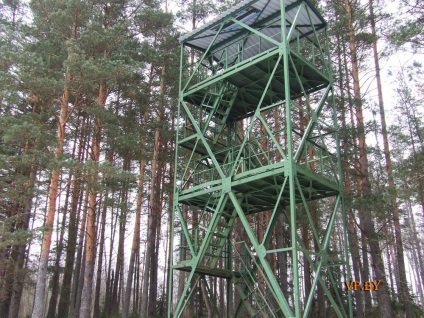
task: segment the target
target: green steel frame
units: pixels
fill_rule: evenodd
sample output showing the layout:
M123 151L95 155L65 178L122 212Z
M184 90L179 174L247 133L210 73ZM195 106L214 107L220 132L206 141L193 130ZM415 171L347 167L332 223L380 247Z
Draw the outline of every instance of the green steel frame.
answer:
M244 1L239 7L216 19L212 27L204 28L181 40L180 84L173 210L172 242L168 317L182 317L199 285L204 283L217 317L312 317L318 287L325 296L325 304L337 317L353 317L353 312L350 292L345 291L343 282L350 280L337 120L333 97L333 88L326 23L308 1L277 1L278 5L259 23L240 19L240 12L254 7L255 1ZM285 284L277 279L277 259L287 262L285 276L292 278ZM195 46L194 36L202 42L202 34L212 31L206 47ZM215 277L226 288L212 291L211 277ZM311 270L310 286L304 286L305 267ZM226 302L218 306L214 297L224 291ZM177 278L185 284L178 294L174 287ZM286 238L282 241L277 239L277 233ZM225 32L233 34L224 38Z

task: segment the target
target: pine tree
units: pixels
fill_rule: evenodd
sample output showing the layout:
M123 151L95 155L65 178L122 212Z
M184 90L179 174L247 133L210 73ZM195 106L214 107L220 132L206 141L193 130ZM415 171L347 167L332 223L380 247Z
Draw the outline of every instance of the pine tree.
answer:
M369 169L367 147L365 133L365 124L362 107L362 99L359 78L359 69L354 26L354 16L353 7L351 1L347 0L345 3L345 7L348 18L348 30L350 45L350 57L352 70L355 113L357 122L358 134L358 152L359 158L361 195L363 199L369 198L371 194L371 186L369 178ZM363 221L363 231L367 238L375 271L375 275L382 278L384 286L378 293L379 307L383 316L388 318L392 316L391 304L387 286L385 282L386 273L378 238L370 211L365 210L360 216Z
M400 299L404 306L406 315L407 318L413 317L412 308L412 301L408 289L408 283L406 277L403 242L399 217L399 210L397 200L397 190L395 184L392 167L392 163L388 137L382 88L380 71L379 56L377 45L376 18L374 11L374 0L369 0L370 20L373 51L374 63L378 96L378 100L381 126L383 140L384 154L388 178L389 192L392 210L395 237L396 257L398 272L399 272L397 284L400 296Z
M0 4L0 53L1 57L0 66L0 184L1 191L0 199L0 317L16 317L20 306L20 299L25 283L25 278L27 274L25 263L27 249L30 239L29 226L33 199L37 194L37 178L44 156L41 149L49 144L50 139L43 132L48 127L40 114L40 105L35 96L26 93L20 75L23 70L22 64L29 65L28 59L30 55L25 49L24 44L28 38L22 31L24 24L22 20L25 10L25 5L19 1L5 1Z
M54 157L55 165L51 173L48 200L48 207L42 244L37 279L32 318L42 318L44 315L44 300L46 292L46 285L47 279L46 275L52 237L53 229L53 224L56 212L56 206L59 189L59 180L61 172L59 164L62 158L64 148L66 129L66 125L69 118L69 112L70 84L72 77L70 66L68 65L65 70L65 77L63 87L63 92L62 96L58 98L60 102L57 106L59 110L54 112L57 122L57 131L56 144L54 152ZM70 12L70 16L74 18L69 20L70 24L70 34L61 34L68 40L75 41L77 37L78 20L79 12L73 13ZM60 21L51 21L49 17L44 16L43 11L45 8L42 3L39 11L35 13L42 13L38 18L40 22L58 24ZM71 47L64 62L69 64L73 57L73 51ZM63 8L54 8L53 6L51 13L53 13L57 10L62 13Z
M410 0L402 0L399 4L399 10L398 12L401 17L400 19L396 19L392 26L394 26L392 30L389 34L389 38L392 43L399 47L404 46L408 49L408 45L415 52L422 52L424 48L424 5L422 1Z

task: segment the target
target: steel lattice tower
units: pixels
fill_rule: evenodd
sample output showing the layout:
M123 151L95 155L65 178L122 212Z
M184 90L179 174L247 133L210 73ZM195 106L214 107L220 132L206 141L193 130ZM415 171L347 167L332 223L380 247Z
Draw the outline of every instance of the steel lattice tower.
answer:
M181 55L178 124L173 205L172 240L168 317L190 317L189 309L200 289L209 295L210 303L204 303L220 317L313 317L317 301L327 305L328 314L344 317L352 316L351 295L345 292L343 282L349 280L349 271L339 143L326 22L308 0L256 0L242 2L203 26L181 37ZM216 295L226 295L225 302L217 303ZM182 289L176 290L177 278Z

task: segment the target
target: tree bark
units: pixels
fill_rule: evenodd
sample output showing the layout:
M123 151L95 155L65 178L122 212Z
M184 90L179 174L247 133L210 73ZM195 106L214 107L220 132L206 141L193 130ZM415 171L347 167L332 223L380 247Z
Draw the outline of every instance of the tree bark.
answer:
M86 228L85 260L84 283L81 298L80 318L88 318L91 316L92 290L96 251L96 245L97 231L96 227L97 193L95 186L98 182L98 172L93 170L90 180L94 186L93 188L89 189L89 206L87 212L87 230ZM96 117L94 127L92 143L92 149L91 158L94 163L98 163L100 156L100 150L102 126L101 118ZM107 96L106 85L104 82L99 85L99 92L97 102L97 107L104 107Z
M66 67L65 80L65 85L63 95L60 99L60 103L61 107L58 119L57 136L57 144L55 150L55 160L56 166L52 171L50 182L48 198L48 208L44 231L37 277L36 289L34 299L34 305L32 314L32 318L42 318L44 314L44 304L46 281L46 274L51 243L51 239L54 219L56 211L56 201L58 193L60 171L60 167L58 165L63 153L66 129L66 124L68 120L69 112L69 103L70 91L69 87L72 77L70 66ZM72 25L72 31L71 38L76 40L77 34L77 15ZM73 53L71 50L67 57L68 62L72 59Z
M59 294L59 287L60 271L59 273L60 266L60 262L62 254L65 228L66 219L68 210L68 205L70 193L70 184L68 184L67 189L64 206L64 208L61 225L60 236L59 238L53 275L51 284L52 286L51 296L50 300L47 314L47 318L53 318L56 316L56 312L57 302ZM72 181L72 177L71 173L69 177Z
M153 165L154 163L156 166L156 161L152 160L152 172L150 184L150 199L148 209L148 227L146 247L143 267L144 268L143 272L142 287L140 303L140 312L141 316L147 316L148 304L148 295L149 279L150 263L150 259L151 247L149 250L149 242L152 233L151 226L152 211L151 211L154 192L153 194L154 172ZM149 96L152 94L152 85L154 77L154 67L155 66L151 65L149 76L149 80L147 89L147 93ZM146 112L148 112L150 105L150 97L146 100ZM154 152L156 148L156 143L155 145ZM155 158L153 154L153 159Z
M44 303L46 291L47 273L48 259L50 250L53 228L54 219L56 211L56 201L58 193L60 173L61 169L58 165L52 171L50 182L48 198L48 207L41 249L37 279L32 316L32 318L44 318ZM58 164L62 156L65 137L66 123L68 119L69 89L68 84L71 79L71 75L68 67L65 77L66 77L66 82L61 104L60 114L58 120L57 136L56 138L57 144L55 150L55 162ZM72 55L70 53L68 57L70 59Z
M421 242L417 233L415 219L412 207L411 202L409 199L407 203L410 221L410 229L412 233L412 243L414 244L411 244L415 250L415 252L413 251L414 255L418 256L417 257L415 262L416 264L417 272L418 272L420 288L424 288L424 260L422 251L421 246ZM424 299L422 299L423 303Z
M102 208L102 212L100 226L101 226L100 241L99 253L98 258L97 271L96 280L95 297L93 313L93 318L97 318L100 317L100 292L102 277L103 259L104 249L105 233L106 221L107 207L106 203ZM108 192L106 194L104 202L107 202L108 198Z
M21 244L15 247L15 251L16 257L12 254L12 259L14 259L13 283L11 292L10 303L9 307L8 318L13 318L18 317L21 300L26 274L24 271L24 267L25 263L27 246L26 244ZM28 230L31 213L32 197L34 191L34 187L36 176L36 171L35 167L31 167L28 180L28 190L29 194L26 195L26 202L22 208L23 215L20 216L17 220L17 224L16 228L23 230Z
M277 252L277 267L279 268L278 279L280 287L287 300L288 298L288 273L287 266L288 262L287 257L288 253L284 252ZM276 243L279 248L286 246L285 241L284 213L280 212L278 216L278 221L279 226L276 227Z
M111 309L111 302L112 296L113 282L114 272L112 268L112 260L116 231L116 225L118 221L118 215L114 211L114 207L113 205L111 213L112 215L110 231L110 244L108 264L108 269L107 274L106 285L105 306L104 311L106 315L110 315ZM115 197L115 192L112 192L112 197ZM115 220L114 219L115 213L116 215Z
M208 292L207 291L205 277L202 278L204 279L200 279L201 292L203 297L203 300L207 310L207 317L210 318L214 318L214 311L212 307L211 300L208 296L209 296Z
M392 166L389 143L386 123L382 89L380 74L379 58L377 44L376 26L374 13L373 0L369 0L370 20L372 35L373 53L376 77L378 97L380 117L382 132L384 149L384 153L386 165L386 170L388 174L389 192L393 215L393 221L395 236L396 256L396 260L399 271L397 284L401 302L403 303L405 310L406 318L413 318L414 316L412 309L412 300L408 290L408 285L406 277L403 243L399 215L399 210L397 202L397 192L394 180Z
M76 178L73 183L72 197L71 204L71 209L69 217L68 237L66 249L66 254L65 265L63 275L62 285L58 307L58 312L67 315L69 311L72 281L72 276L75 257L78 230L77 217L79 209L78 209L84 193L81 188L82 182L81 177L81 172L79 168L77 168L75 174ZM86 134L81 134L80 139L77 159L81 162L84 160L84 155L88 137ZM81 133L83 132L86 124L84 118L81 125Z
M166 298L165 302L168 306L172 306L173 294L169 293L170 289L170 285L174 286L173 277L173 271L171 267L173 263L174 252L173 249L173 239L170 238L175 236L172 230L174 227L173 222L173 218L174 190L174 180L175 182L174 167L175 163L174 158L174 153L176 145L175 141L171 141L172 156L170 156L170 160L169 165L170 165L169 172L169 179L171 190L168 197L168 233L167 237L168 239L167 246L168 244L167 270L166 287L165 292ZM175 130L175 122L174 118L176 118L175 108L172 108L171 114L171 118L173 118L171 125L171 131L174 132Z
M143 193L144 177L146 162L144 150L144 146L141 155L141 159L139 162L139 180L137 196L136 217L135 219L134 230L132 245L128 271L126 288L125 293L123 311L122 318L128 318L129 311L129 307L131 296L131 289L133 280L134 270L135 261L139 254L140 248L139 242L140 240L140 230L141 216Z
M149 290L148 313L151 317L156 315L157 286L158 264L158 245L156 241L160 230L160 222L162 205L160 201L162 169L163 161L159 154L162 147L162 136L163 124L164 106L165 108L164 99L165 89L166 67L164 64L161 71L159 104L157 113L156 124L154 150L152 162L152 185L150 197L150 204L152 215L152 223L150 223L148 235L151 230L152 238L148 240L147 253L150 251L150 270L149 276L150 283Z
M80 283L80 277L83 272L83 268L82 264L84 245L84 237L86 226L87 215L85 212L87 208L88 204L88 190L87 188L82 196L81 194L81 201L79 204L78 215L77 219L81 222L78 235L78 247L77 256L75 262L75 266L73 276L71 292L70 297L70 302L69 317L78 317L79 308L80 300L80 294L78 291L78 287L82 287ZM82 220L81 217L81 211L82 213Z
M119 232L118 247L116 263L115 270L115 275L113 288L112 295L112 315L114 316L118 315L119 311L119 307L120 302L119 291L123 274L124 250L125 229L126 225L126 215L128 192L128 188L125 184L120 192L121 212L119 218ZM129 160L124 159L124 171L127 164L125 161L129 162Z
M349 161L349 146L346 115L345 90L347 90L350 101L350 91L349 87L345 87L344 81L343 70L344 70L347 76L347 67L346 54L345 49L341 50L340 45L341 40L338 36L337 44L339 72L339 84L341 91L341 101L342 133L341 137L343 153L342 164L344 175L344 185L345 195L347 199L346 202L346 213L348 224L348 241L350 249L352 261L352 266L354 274L353 279L360 280L360 256L358 244L358 237L356 233L353 213L349 200L352 195L350 170ZM364 318L364 313L362 297L361 293L354 293L354 297L356 302L356 318Z
M358 126L359 148L358 146L360 168L361 186L362 196L365 200L371 196L371 185L369 180L368 169L367 147L366 143L361 96L359 81L359 71L356 47L356 43L353 22L353 14L350 0L346 0L345 7L348 17L348 27L349 31L350 47L355 104L356 108L356 115ZM363 222L363 229L364 233L367 237L373 263L374 272L377 280L382 279L381 286L377 295L380 309L382 317L389 318L393 317L388 287L387 284L384 263L382 257L378 236L375 230L374 222L370 211L364 211L362 216Z
M12 275L11 279L13 282L9 293L10 297L5 303L1 296L4 293L0 291L0 299L1 303L8 304L9 308L6 307L0 310L0 316L4 315L5 317L14 318L18 316L23 289L26 277L25 263L26 257L27 243L25 242L12 247L10 251L10 259L12 263L10 268L13 272L9 273L6 269L2 276L6 278L5 280L8 281L7 276ZM31 214L32 201L34 193L37 170L35 166L31 164L18 169L17 173L26 179L16 199L22 203L12 204L15 207L10 215L14 217L13 227L12 231L26 231L29 229L29 225ZM32 145L29 140L25 143L24 153L28 156ZM38 107L34 104L32 111L34 113L38 112ZM9 290L7 283L3 282L0 286ZM9 258L6 253L4 260L5 259Z

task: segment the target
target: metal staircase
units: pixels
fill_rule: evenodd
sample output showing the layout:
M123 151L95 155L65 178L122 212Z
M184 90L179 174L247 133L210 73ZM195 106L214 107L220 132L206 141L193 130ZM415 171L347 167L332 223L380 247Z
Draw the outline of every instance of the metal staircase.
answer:
M260 264L247 246L245 241L234 243L233 248L236 256L234 260L234 264L239 264L240 267L233 277L235 287L241 296L242 300L236 310L234 316L237 317L242 317L242 309L246 308L249 313L252 317L277 317L280 310L275 302L271 291L265 289L266 283L265 285L266 276L260 269Z

